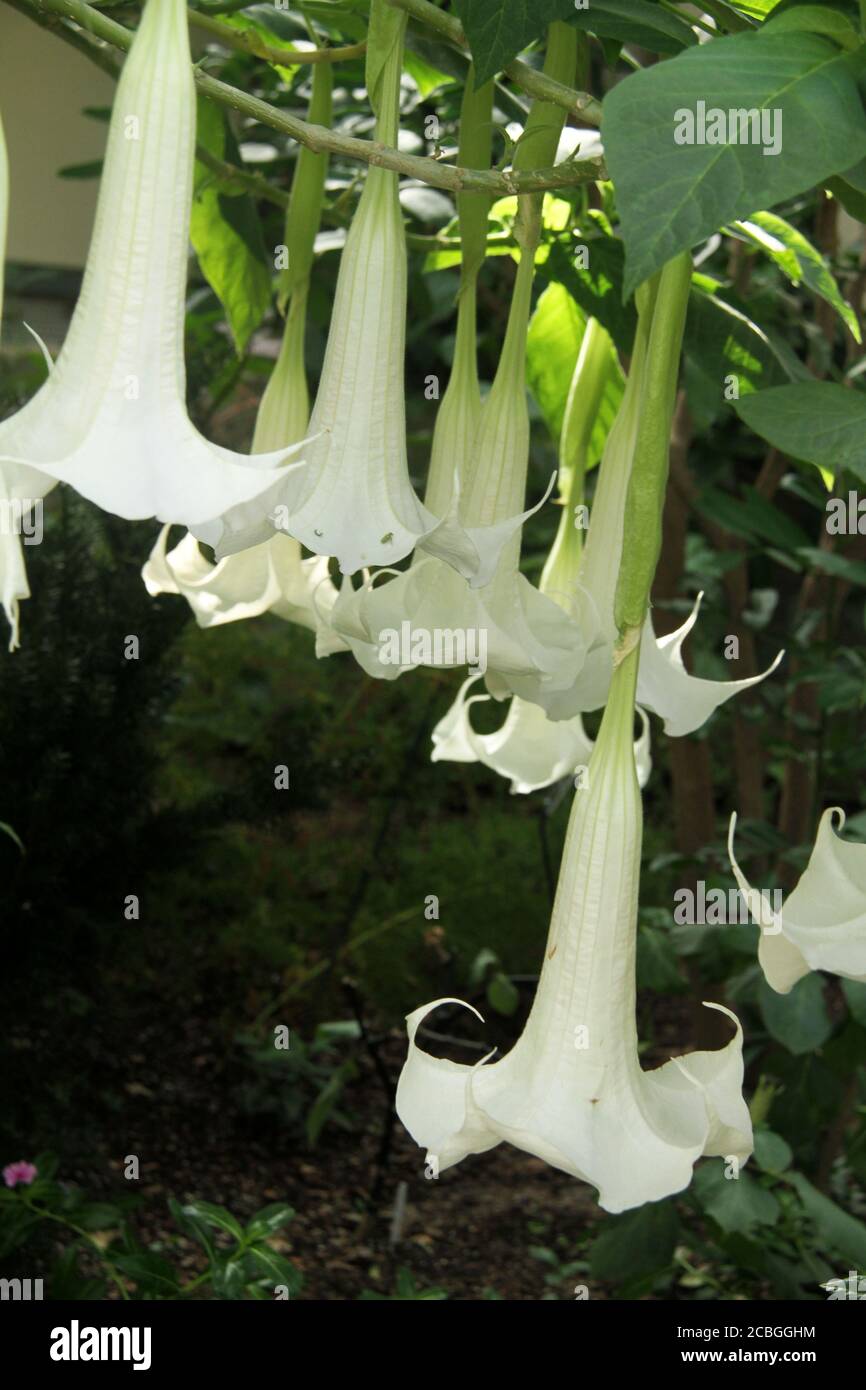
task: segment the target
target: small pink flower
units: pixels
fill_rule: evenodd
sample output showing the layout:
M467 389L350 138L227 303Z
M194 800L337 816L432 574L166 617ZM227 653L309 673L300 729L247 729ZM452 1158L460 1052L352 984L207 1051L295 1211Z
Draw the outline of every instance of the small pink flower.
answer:
M2 1169L3 1178L7 1187L12 1188L19 1184L30 1185L37 1176L38 1171L35 1165L23 1160L8 1165Z

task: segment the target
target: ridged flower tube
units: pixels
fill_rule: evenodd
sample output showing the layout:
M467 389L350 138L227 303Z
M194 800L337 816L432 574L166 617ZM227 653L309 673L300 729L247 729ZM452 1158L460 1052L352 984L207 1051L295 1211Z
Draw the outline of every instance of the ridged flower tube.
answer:
M525 381L526 339L534 270L534 256L540 233L540 201L529 197L517 221L521 255L512 296L505 338L493 386L481 409L480 422L460 476L459 519L470 535L496 536L500 550L497 566L486 584L471 588L459 574L431 557L419 558L407 572L393 574L387 583L377 576L355 592L342 591L333 615L334 626L353 643L367 643L366 670L387 678L422 664L466 664L460 657L442 663L411 655L399 665L378 653L384 634L408 629L408 636L438 631L483 634L488 672L524 673L545 681L554 670L565 683L572 682L588 647L588 634L519 573L520 524L531 512L523 512L529 451L529 428ZM548 147L554 152L564 113L535 101L514 159L515 168L544 159ZM552 76L573 75L577 35L565 25L553 25L545 67ZM441 476L436 481L444 496L445 482Z
M301 446L248 457L205 441L189 420L185 404L184 326L189 225L195 140L195 101L185 5L182 0L149 0L123 69L114 100L95 221L83 283L68 334L48 380L27 405L0 425L0 469L12 462L28 464L71 486L106 510L128 519L155 517L168 523L201 524L255 495L282 474L278 466Z
M473 675L463 683L452 706L433 731L432 761L480 762L511 781L511 792L525 794L551 785L587 763L593 746L579 714L569 719L551 721L539 705L515 695L510 700L502 727L488 734L478 734L472 726L471 706L491 700L489 695L468 693L482 677ZM588 319L569 390L560 443L558 479L561 509L557 534L542 573L538 589L574 617L582 548L576 510L582 500L584 476L593 427L601 402L613 351L609 336L596 319ZM649 722L641 711L643 729L635 748L639 785L645 785L651 770Z
M822 970L859 982L866 982L866 845L843 840L839 833L845 825L845 812L836 806L823 812L808 865L777 914L762 893L753 889L741 871L734 854L735 813L731 818L728 844L729 856L735 878L748 904L752 918L761 928L758 952L759 962L770 987L785 995L808 972Z
M20 618L19 603L30 596L21 538L22 531L29 522L34 508L56 484L55 480L29 467L3 461L0 465L0 599L10 627L9 650L14 652L20 644L19 629ZM0 322L2 322L4 284L3 267L5 256L9 200L9 170L3 125L0 119Z
M171 551L167 550L169 527L165 525L141 574L150 594L175 593L186 598L200 627L210 627L257 616L267 611L315 631L320 656L345 648L343 642L330 631L327 616L337 596L325 556L303 560L299 541L277 533L264 542L212 564L202 555L197 538L189 532ZM286 218L286 242L290 263L277 295L283 304L288 294L287 314L280 351L259 406L252 446L253 452L268 451L303 439L308 423L309 401L304 359L306 310L315 239L320 223L327 155L300 150ZM315 124L330 124L332 73L331 64L315 65L309 119Z
M520 1038L504 1059L468 1066L434 1058L419 1047L416 1034L427 1017L444 999L408 1015L409 1052L397 1088L396 1107L401 1120L438 1172L505 1141L598 1188L599 1205L614 1213L682 1191L690 1182L694 1164L703 1155L722 1155L744 1162L753 1145L749 1113L742 1096L742 1033L734 1016L735 1037L719 1052L697 1052L673 1058L654 1071L643 1072L638 1056L635 968L642 815L632 744L637 653L635 649L619 664L589 767L588 785L575 793L541 975L530 1015Z
M276 529L286 531L315 553L335 556L343 574L395 563L419 546L441 557L474 584L488 581L505 539L523 520L518 515L505 532L471 531L459 523L455 508L438 517L416 497L408 472L404 392L407 267L406 240L396 172L371 165L343 250L323 366L310 421L311 444L304 450L308 466L289 475L254 504L232 510L217 525L196 531L222 554L242 549ZM397 144L405 14L378 0L372 0L367 57L367 88L377 117L376 139L389 145Z
M467 477L474 441L480 425L482 406L477 367L477 280L485 259L490 198L484 193L461 192L457 198L461 252L460 281L454 356L449 380L436 415L424 503L436 515L444 514ZM458 154L460 167L483 168L489 164L492 144L492 111L493 85L490 81L475 91L475 70L472 64L467 74L461 108ZM416 562L424 557L420 551L414 558Z

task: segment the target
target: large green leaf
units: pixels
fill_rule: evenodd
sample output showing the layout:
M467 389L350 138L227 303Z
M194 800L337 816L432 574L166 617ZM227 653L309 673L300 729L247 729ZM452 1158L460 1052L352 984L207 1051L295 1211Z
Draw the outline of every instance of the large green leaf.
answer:
M566 4L561 18L566 18L579 27L590 31L601 38L609 38L638 45L660 54L676 53L687 47L697 43L697 35L685 20L645 0L590 0L584 8L578 9L571 0L570 13Z
M543 37L549 24L555 20L568 21L601 37L630 41L659 53L674 53L697 41L688 23L647 0L594 0L584 9L576 9L575 0L456 0L456 6L475 60L479 84L500 71L531 42Z
M602 130L607 162L615 183L626 249L625 292L629 293L679 251L689 249L727 223L795 195L848 168L866 153L866 123L850 57L830 40L808 32L774 32L772 23L760 30L717 40L686 50L674 58L628 76L605 97ZM683 114L709 110L769 112L771 139L775 128L782 140L778 154L765 154L762 143L738 143L739 121L724 144L678 144L674 138Z
M797 1192L804 1207L814 1223L821 1238L821 1246L835 1250L859 1270L866 1270L866 1225L848 1214L810 1184L802 1174L796 1172L785 1176Z
M685 373L691 411L701 425L708 424L727 407L725 393L729 376L734 378L741 396L799 375L799 364L784 342L770 330L755 322L730 292L716 293L721 287L702 276L695 276L689 304L684 340Z
M633 302L624 303L622 294L624 253L621 241L606 232L602 218L600 214L590 220L575 244L575 248L585 244L588 264L582 267L579 259L574 259L560 239L552 244L547 259L537 267L537 278L542 282L558 282L563 284L587 316L595 317L609 333L620 352L626 356L632 352L636 320Z
M787 995L778 994L763 980L759 992L759 1004L764 1023L772 1037L796 1056L813 1051L829 1038L834 1026L824 999L822 981L819 975L810 973L799 981Z
M771 1225L777 1221L781 1211L778 1201L745 1170L736 1177L726 1178L726 1164L720 1162L704 1164L696 1170L693 1182L693 1190L704 1211L726 1232L748 1233L756 1227Z
M271 271L267 260L261 227L255 205L247 195L231 196L221 193L212 172L196 160L194 193L191 215L191 239L203 273L224 307L237 352L241 354L264 316L271 296ZM222 111L205 98L199 97L197 135L198 143L218 158L239 162L236 149Z
M734 227L745 239L765 252L794 284L805 283L834 308L859 343L861 338L858 320L852 308L842 296L835 278L820 253L799 230L777 215L765 212L752 213L749 220L735 223Z
M593 1277L618 1284L638 1281L666 1267L673 1255L677 1240L679 1227L676 1209L671 1201L650 1203L612 1219L590 1248L590 1266Z
M866 393L846 388L834 383L812 381L776 387L744 397L734 404L737 412L749 428L783 452L831 471L835 476L846 468L866 482Z

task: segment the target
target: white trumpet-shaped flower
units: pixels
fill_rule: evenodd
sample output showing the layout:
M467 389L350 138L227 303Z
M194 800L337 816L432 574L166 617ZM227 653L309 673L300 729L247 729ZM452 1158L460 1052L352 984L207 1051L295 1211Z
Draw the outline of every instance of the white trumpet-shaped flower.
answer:
M771 909L768 899L758 889L753 889L739 867L734 854L735 812L731 818L728 843L729 857L738 886L743 893L754 921L761 927L758 956L765 977L772 988L785 995L809 971L824 970L855 981L866 982L866 845L843 840L836 832L845 826L845 813L838 807L823 812L808 865L778 913Z
M189 531L170 552L167 548L170 526L165 524L141 573L149 594L178 593L188 601L199 627L206 628L252 618L269 611L285 620L306 627L317 634L317 655L324 656L346 648L344 643L330 628L329 615L338 594L329 574L328 559L319 555L303 560L300 543L290 536L274 534L267 540L212 564L201 552L197 538ZM297 440L305 431L308 402L303 366L302 335L290 314L280 352L259 407L252 449L264 451Z
M170 525L165 525L141 573L149 594L172 593L186 598L200 627L206 628L255 617L268 611L285 620L306 627L317 634L317 655L324 656L345 648L344 642L330 629L329 615L338 594L329 574L328 559L319 555L303 560L300 543L290 536L274 534L268 540L212 564L201 552L198 540L190 531L170 552L167 548ZM302 354L292 319L287 324L280 353L258 410L252 450L269 450L279 441L292 442L304 434L308 404Z
M522 209L526 221L519 231L521 253L501 356L490 394L479 409L475 357L474 297L461 292L454 372L436 429L427 497L441 508L450 492L460 525L471 537L488 537L497 559L469 585L459 572L431 556L417 557L409 570L367 580L359 590L343 589L333 612L334 627L348 640L367 671L386 678L423 664L463 665L471 643L484 647L486 670L525 674L545 681L555 670L564 681L572 680L584 657L593 620L589 612L584 632L519 573L520 529L532 511L524 511L529 447L529 428L525 381L526 339L536 250L541 229L540 200L527 200ZM534 102L525 130L531 141L518 144L513 167L531 158L542 159L547 144L552 159L563 118L561 109ZM575 58L574 37L565 26L555 45L549 46L545 67L554 77L573 72ZM391 635L406 630L421 641L404 643L399 664L393 661ZM437 633L462 636L441 661L433 638Z
M412 633L458 632L474 638L483 634L487 673L501 672L504 680L521 674L539 682L556 676L560 682L571 685L584 659L595 624L591 604L586 604L582 626L575 623L556 602L544 595L519 572L520 534L513 520L525 521L531 510L516 518L525 493L529 448L529 424L525 390L525 346L533 270L531 255L525 254L518 269L505 341L493 386L481 408L480 423L461 469L460 516L472 534L485 529L505 541L493 577L482 587L472 587L455 569L430 556L419 557L407 571L392 574L386 582L377 575L358 590L342 589L331 619L337 631L349 640L367 644L366 669L387 678L425 663L424 656L412 656L396 667L383 645L386 633L399 632L407 622ZM449 664L465 664L458 658Z
M15 651L19 645L19 602L30 597L21 537L25 528L31 529L31 518L35 508L41 506L42 499L57 485L55 480L27 466L6 462L0 465L0 597L10 628L9 651ZM2 122L0 119L0 321L2 321L4 283L3 268L8 220L9 190L8 159Z
M445 999L419 1009L408 1016L409 1052L398 1085L396 1106L403 1123L440 1172L467 1157L506 1141L597 1187L601 1206L614 1213L682 1191L690 1182L694 1163L702 1155L724 1155L744 1162L752 1148L751 1124L741 1091L743 1077L742 1032L734 1016L735 1038L718 1052L697 1052L672 1059L655 1071L643 1072L638 1057L635 968L642 809L632 750L635 651L619 666L589 767L589 785L575 794L541 976L532 1009L521 1037L503 1060L470 1066L434 1058L419 1047L416 1036L426 1016Z
M514 515L495 528L465 526L458 517L456 494L435 514L415 494L408 472L404 394L407 261L405 229L398 194L398 175L389 169L371 167L342 254L323 366L310 422L312 441L305 451L306 467L290 474L253 503L230 511L219 524L197 529L197 535L213 544L219 556L248 546L276 529L287 531L315 553L334 556L346 576L373 566L391 566L418 547L441 558L476 585L488 582L505 542L522 525L523 515ZM373 16L393 29L391 46L378 77L377 139L392 143L396 141L405 14L388 10L386 20L374 4Z
M585 730L581 715L553 721L540 706L516 695L511 698L503 725L490 734L478 734L471 723L471 706L491 700L488 694L467 695L480 676L470 676L459 689L455 702L433 731L432 761L480 762L511 781L511 792L525 794L542 789L571 774L588 761L593 745ZM588 320L572 378L562 430L559 478L562 509L557 534L538 587L570 614L579 593L577 578L581 555L580 532L574 510L580 500L592 432L612 358L612 345L606 332L595 319ZM649 721L641 711L642 732L635 749L639 781L643 788L651 772Z
M149 594L174 593L186 599L200 627L207 628L255 617L267 612L317 633L317 655L327 655L345 646L329 629L328 612L336 597L325 556L302 560L300 544L288 536L273 536L271 540L213 564L202 554L197 540L189 531L171 551L167 550L168 526L163 527L142 573Z
M567 720L551 721L540 706L515 696L511 699L503 725L493 733L479 734L472 725L470 711L472 705L490 702L491 696L482 693L469 696L470 688L482 677L470 676L461 686L454 703L433 731L431 761L479 762L511 781L511 793L527 794L550 786L588 764L594 745L586 731L580 715ZM643 710L638 710L642 725L641 734L635 742L635 757L639 785L644 788L652 769L649 720Z
M27 405L0 425L0 470L13 463L30 465L74 486L77 491L107 510L129 519L151 518L190 525L207 522L234 504L246 501L282 474L277 466L301 446L248 457L207 442L192 425L185 408L184 324L188 237L195 140L195 98L184 0L149 0L121 75L114 102L93 233L82 288L62 351L47 381Z
M326 557L302 558L300 542L284 534L273 534L268 540L211 564L201 551L197 538L189 532L171 551L166 550L170 527L165 525L142 572L147 590L154 595L167 592L181 595L187 600L200 627L210 627L258 616L266 611L316 632L318 656L345 648L345 644L330 630L327 617L337 596ZM269 451L302 439L308 425L309 401L304 359L306 309L315 238L319 225L327 157L304 150L299 155L286 222L290 269L287 286L288 310L280 350L259 406L252 445L253 453ZM314 72L310 119L315 123L327 123L331 117L331 65L319 64Z
M651 330L648 313L641 313L629 375L620 407L607 439L599 471L587 539L577 577L578 586L592 602L600 624L599 637L572 686L550 681L545 687L512 679L507 688L541 704L553 720L565 719L603 706L612 677L618 632L614 615L617 580L622 553L626 499L644 403L644 376ZM666 734L679 737L696 731L719 706L738 693L767 678L782 659L781 651L766 671L754 677L731 681L713 681L693 676L685 669L680 651L697 618L702 596L698 596L687 620L675 632L657 639L649 613L641 632L641 655L636 702L663 719ZM487 680L492 694L501 696L506 690Z

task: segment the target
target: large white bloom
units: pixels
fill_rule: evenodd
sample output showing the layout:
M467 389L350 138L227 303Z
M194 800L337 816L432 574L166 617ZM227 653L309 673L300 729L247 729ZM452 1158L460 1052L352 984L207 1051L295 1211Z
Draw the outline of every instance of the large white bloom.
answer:
M490 700L490 695L467 693L481 677L473 674L462 684L453 705L434 728L432 761L480 762L511 781L511 792L524 794L544 788L572 773L589 760L593 745L585 730L581 714L554 722L539 705L514 695L509 702L502 727L488 734L477 734L472 724L471 707ZM595 319L588 320L572 378L562 430L559 478L561 513L557 534L539 584L539 591L557 602L568 613L573 615L579 591L577 579L582 554L575 508L582 498L583 480L592 432L614 352L608 334ZM641 710L642 732L635 749L639 781L643 788L651 771L649 721Z
M470 712L473 705L490 702L491 697L485 693L468 694L481 677L471 676L461 685L454 703L433 730L431 761L479 762L511 781L511 793L526 794L548 787L588 764L594 745L586 731L581 715L564 720L551 720L540 706L515 696L509 702L505 719L500 728L487 734L479 734L473 726ZM639 786L645 787L652 770L649 721L643 710L638 710L642 725L640 737L635 741L635 756Z
M23 529L34 530L29 524L34 509L56 484L55 480L27 466L6 462L0 464L0 599L10 626L9 650L14 651L19 645L19 602L30 596L21 538ZM0 120L0 320L2 320L4 283L3 268L8 220L9 192L8 159L2 122Z
M272 534L268 540L212 563L203 555L196 537L189 532L170 552L167 548L170 526L164 526L142 573L148 591L154 595L167 592L181 595L187 600L200 627L211 627L258 616L267 611L316 632L318 655L327 655L346 646L329 628L328 615L337 596L326 556L303 560L299 541L284 534ZM302 440L308 425L309 401L304 358L306 310L315 238L319 225L327 156L300 151L286 220L286 240L290 250L290 273L287 278L288 310L279 353L259 405L252 445L253 453L275 450ZM320 64L314 74L310 119L320 122L329 120L331 81L328 65Z
M615 595L623 542L626 497L641 417L644 371L650 326L641 315L630 371L620 408L605 445L592 506L589 533L575 584L590 598L601 627L596 642L571 686L556 682L544 684L520 678L504 682L488 678L488 689L499 698L509 691L539 703L555 721L603 706L612 676L618 632L614 616ZM734 681L713 681L693 676L684 667L680 648L697 619L702 596L698 596L689 618L676 631L659 639L654 635L651 614L646 617L641 636L641 655L637 689L637 704L662 717L666 734L684 736L698 729L721 703L767 677L782 659L782 652L762 675Z
M219 523L196 530L221 556L263 539L274 528L286 531L315 553L336 557L343 574L394 564L418 547L443 559L474 584L485 584L494 571L501 548L522 523L523 514L508 516L497 529L461 523L454 487L436 514L414 492L408 473L404 393L407 268L406 240L396 172L371 166L343 249L324 361L310 422L312 441L305 451L307 467L289 474L254 503L230 510ZM404 17L396 40L382 70L377 138L392 139L396 135Z
M193 428L185 408L184 325L188 235L195 139L195 98L184 0L147 0L141 24L123 68L115 96L94 228L82 288L64 345L49 379L25 407L0 425L0 469L12 462L31 465L73 485L83 495L110 511L130 519L151 517L189 525L209 521L235 503L249 499L281 475L277 466L300 446L249 458L208 442Z
M453 568L430 556L419 557L408 570L369 580L358 590L343 589L333 612L333 625L347 640L368 645L364 665L372 673L388 678L423 663L421 658L396 666L380 657L386 634L399 630L407 620L413 633L448 631L485 635L487 672L503 672L503 678L523 673L540 681L554 678L566 685L572 683L584 659L595 624L590 604L586 605L583 626L576 624L559 605L538 591L519 571L520 527L533 509L517 515L524 502L529 450L529 425L525 388L525 347L533 271L532 255L524 253L518 268L506 336L494 383L480 410L480 421L466 457L458 460L460 477L459 515L469 533L495 536L501 549L493 576L482 587L473 587ZM472 422L469 409L463 419Z
M734 854L735 813L731 817L728 846L730 860L738 886L744 894L754 921L760 926L759 961L769 985L779 993L787 993L809 970L823 970L857 981L866 982L866 845L845 841L835 831L844 827L845 815L841 808L828 808L822 816L809 862L793 891L788 895L779 913L773 912L766 897L759 890L753 889L739 867Z
M484 1152L504 1140L597 1187L601 1206L613 1213L681 1191L690 1183L694 1162L702 1155L724 1155L744 1162L751 1150L751 1123L741 1092L743 1076L742 1033L735 1019L736 1035L723 1050L677 1056L653 1072L644 1072L639 1064L635 1015L635 957L642 814L632 749L634 654L618 671L589 767L589 785L575 795L541 976L530 1016L517 1044L500 1062L470 1066L437 1059L420 1049L415 1035L426 1017L443 999L417 1010L408 1017L409 1053L397 1088L397 1111L409 1131L442 1171L472 1153Z
M213 564L202 554L197 538L189 531L170 552L167 547L170 525L165 525L141 573L149 594L172 593L186 598L200 627L206 628L255 617L267 611L316 632L318 656L345 649L345 644L330 628L329 615L338 594L329 575L328 559L319 555L303 560L300 543L288 535L274 534L267 540ZM303 302L298 313L289 315L278 358L258 408L252 451L273 449L302 438L307 422L308 400L303 360Z

